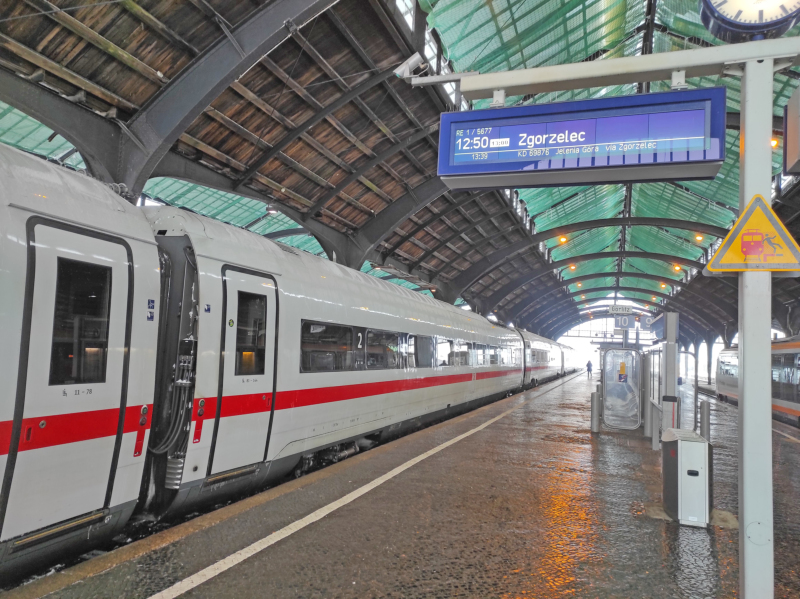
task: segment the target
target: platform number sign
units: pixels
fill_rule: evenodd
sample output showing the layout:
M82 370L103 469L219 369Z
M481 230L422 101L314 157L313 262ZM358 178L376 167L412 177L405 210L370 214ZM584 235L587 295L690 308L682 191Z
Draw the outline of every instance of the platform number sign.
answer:
M652 315L642 315L639 321L640 323L640 329L645 330L651 330L652 324L656 317Z
M615 315L615 328L622 329L635 329L636 321L635 316L631 314L632 315Z

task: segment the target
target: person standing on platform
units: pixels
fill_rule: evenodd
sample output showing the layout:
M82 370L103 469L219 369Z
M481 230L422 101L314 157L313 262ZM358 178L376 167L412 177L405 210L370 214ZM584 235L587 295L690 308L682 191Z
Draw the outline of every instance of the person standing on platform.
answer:
M588 376L588 378L592 379L592 364L591 360L589 360L586 365L587 372Z

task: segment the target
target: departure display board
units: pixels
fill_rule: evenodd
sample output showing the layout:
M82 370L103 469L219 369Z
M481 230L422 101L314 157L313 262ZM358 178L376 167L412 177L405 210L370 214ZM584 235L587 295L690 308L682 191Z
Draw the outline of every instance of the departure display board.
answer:
M725 146L725 87L701 90L681 91L562 103L442 114L440 133L439 175L451 188L524 187L555 185L582 185L593 183L713 178L724 160Z

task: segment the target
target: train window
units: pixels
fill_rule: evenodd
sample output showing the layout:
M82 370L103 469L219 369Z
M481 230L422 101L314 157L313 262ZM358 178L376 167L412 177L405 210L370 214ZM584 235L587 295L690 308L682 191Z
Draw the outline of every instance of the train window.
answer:
M238 291L236 342L235 375L251 375L264 374L265 370L266 304L266 296L242 291Z
M391 332L369 330L367 333L367 369L394 369L402 367L401 355L399 349L399 333Z
M488 350L489 358L489 365L495 365L499 364L500 356L500 349L495 346L489 346Z
M772 396L774 398L780 398L780 377L782 369L783 355L779 354L772 354Z
M441 338L437 338L436 351L436 366L452 366L451 362L453 350L453 341L451 340Z
M513 364L514 366L518 366L522 365L522 358L521 360L522 353L522 349L518 347L517 347L512 350L514 352L512 353L513 359Z
M466 366L470 365L469 354L469 345L467 342L456 340L453 344L453 351L452 355L448 357L450 365L459 366Z
M302 321L301 334L301 372L323 372L352 370L353 366L353 331L351 327L306 321Z
M108 334L112 277L112 268L63 258L58 258L57 269L56 292L49 379L49 385L105 383L108 346Z
M416 367L421 368L430 368L434 366L434 338L427 336L409 336L409 355L413 354ZM413 339L413 348L412 346Z
M788 354L784 356L782 376L781 377L781 400L793 402L795 401L795 374L796 354Z
M511 364L511 347L504 347L500 353L500 362L503 366L507 366Z
M484 344L474 344L474 350L475 358L474 365L479 366L483 366L488 364L487 355L487 346Z

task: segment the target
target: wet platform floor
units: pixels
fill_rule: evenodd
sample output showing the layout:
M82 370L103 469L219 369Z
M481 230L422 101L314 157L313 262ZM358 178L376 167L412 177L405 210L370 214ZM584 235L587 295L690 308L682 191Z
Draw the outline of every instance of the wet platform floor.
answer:
M536 597L599 597L696 598L736 596L738 574L736 528L691 529L651 516L660 503L660 455L639 432L604 432L593 438L589 429L589 395L595 383L581 373L504 400L421 431L76 566L5 594L9 597L89 598L94 597L147 598L163 591L162 597ZM800 444L798 430L774 422L774 433L776 597L800 597ZM715 448L715 509L736 514L736 408L712 401L712 438ZM229 556L294 523L299 529L232 566ZM435 452L340 507L349 494L436 448ZM199 584L180 595L172 586L213 567L217 568ZM332 504L337 508L300 529L303 519Z

